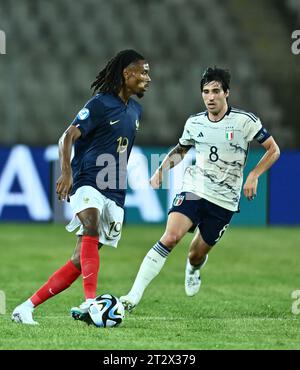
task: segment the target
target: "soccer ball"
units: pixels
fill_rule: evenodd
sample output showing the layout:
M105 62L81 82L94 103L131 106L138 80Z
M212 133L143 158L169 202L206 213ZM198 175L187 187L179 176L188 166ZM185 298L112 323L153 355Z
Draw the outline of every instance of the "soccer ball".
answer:
M118 298L110 294L103 294L96 297L95 301L90 306L88 311L92 322L96 327L114 327L119 326L122 322L125 316L124 307Z

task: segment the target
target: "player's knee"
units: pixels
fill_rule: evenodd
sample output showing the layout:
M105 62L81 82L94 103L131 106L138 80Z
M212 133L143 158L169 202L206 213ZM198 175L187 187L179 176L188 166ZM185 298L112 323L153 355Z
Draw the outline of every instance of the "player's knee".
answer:
M99 229L97 225L87 225L89 226L84 226L83 229L83 235L86 236L99 236Z
M86 236L99 236L99 225L98 220L91 219L87 218L84 223L83 226L83 235Z
M80 214L80 220L83 226L83 236L99 236L99 224L100 226L99 212L93 212L89 211L91 212L85 212L84 214Z
M72 255L71 260L71 261L76 268L80 270L81 270L80 255L77 253L76 253Z
M169 248L174 248L180 240L181 239L181 235L179 232L175 232L176 231L172 232L166 232L163 236L161 240L164 245Z

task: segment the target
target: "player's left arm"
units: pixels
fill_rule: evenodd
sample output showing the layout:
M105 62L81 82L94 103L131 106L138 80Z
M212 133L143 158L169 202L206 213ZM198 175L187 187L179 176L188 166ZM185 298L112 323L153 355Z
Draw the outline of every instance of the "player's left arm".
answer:
M280 150L277 144L272 136L269 136L261 145L265 148L266 152L257 164L252 170L249 174L247 178L243 188L244 194L248 200L252 200L255 198L257 191L258 180L260 176L270 168L278 159L280 155Z

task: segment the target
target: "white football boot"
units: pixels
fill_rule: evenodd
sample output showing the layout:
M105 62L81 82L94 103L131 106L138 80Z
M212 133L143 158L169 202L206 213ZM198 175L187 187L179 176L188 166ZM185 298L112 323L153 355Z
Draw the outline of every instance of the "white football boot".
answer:
M121 296L119 299L120 301L123 305L125 310L129 312L127 313L131 313L135 308L139 302L139 300L136 300L128 294L129 295Z
M70 311L71 312L71 316L76 320L85 321L89 321L88 318L89 317L88 310L91 305L95 300L96 299L88 299L82 303L79 307L72 307Z
M191 297L197 294L199 291L201 284L200 269L204 267L208 259L208 255L207 254L203 263L200 267L200 268L196 269L190 264L189 259L187 259L186 267L185 272L185 289L186 295Z
M31 325L38 325L38 322L34 321L33 318L33 308L31 308L23 304L17 306L12 313L11 318L13 322Z

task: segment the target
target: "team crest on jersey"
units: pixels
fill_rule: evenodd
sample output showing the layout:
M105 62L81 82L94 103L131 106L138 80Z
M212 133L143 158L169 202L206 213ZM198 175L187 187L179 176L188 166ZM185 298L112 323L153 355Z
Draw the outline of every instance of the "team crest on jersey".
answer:
M183 202L185 198L185 195L176 195L176 196L173 202L173 206L180 206Z
M78 114L78 119L83 120L84 120L89 117L90 111L89 113L89 109L85 108L84 108L80 110Z
M226 140L231 141L233 140L234 136L234 132L233 128L229 127L231 128L226 128L225 133Z

